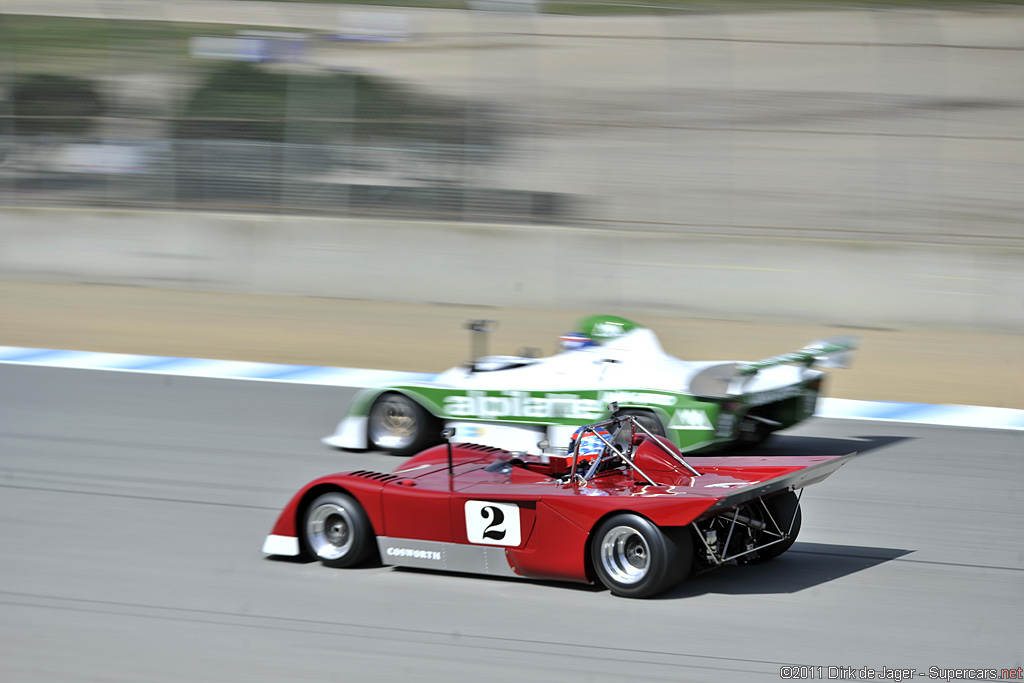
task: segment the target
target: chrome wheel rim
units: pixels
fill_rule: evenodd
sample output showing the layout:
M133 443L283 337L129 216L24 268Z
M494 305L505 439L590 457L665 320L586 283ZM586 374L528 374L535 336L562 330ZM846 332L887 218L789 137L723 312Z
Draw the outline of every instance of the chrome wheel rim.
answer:
M409 446L416 437L418 429L417 418L413 407L406 401L395 399L385 399L375 405L371 411L370 420L371 433L373 437L374 445L385 448L404 448Z
M336 560L346 555L352 548L354 543L353 530L354 526L352 518L348 510L335 503L324 503L315 508L308 517L307 526L307 540L312 551L319 557L326 560Z
M616 582L622 584L634 584L640 581L647 575L650 561L650 552L647 542L636 529L626 526L618 526L606 533L602 542L600 553L600 559L605 572Z

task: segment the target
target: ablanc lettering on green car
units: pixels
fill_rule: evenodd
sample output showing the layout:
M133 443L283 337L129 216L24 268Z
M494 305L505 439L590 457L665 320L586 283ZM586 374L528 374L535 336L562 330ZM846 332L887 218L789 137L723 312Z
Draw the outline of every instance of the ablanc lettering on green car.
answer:
M468 391L466 395L450 395L443 398L443 409L446 414L455 417L478 417L491 418L514 417L541 418L563 418L591 420L600 418L604 414L605 405L601 400L584 398L577 394L546 393L542 396L534 396L528 391L506 391L494 396L482 391Z

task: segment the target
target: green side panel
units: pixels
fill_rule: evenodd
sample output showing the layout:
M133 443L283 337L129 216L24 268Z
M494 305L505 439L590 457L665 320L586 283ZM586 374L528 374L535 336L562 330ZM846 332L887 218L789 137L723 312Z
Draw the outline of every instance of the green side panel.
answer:
M668 391L640 389L544 391L497 390L463 390L424 385L393 385L362 390L353 400L349 416L366 416L374 400L383 393L391 391L403 394L418 402L429 412L442 418L464 422L580 426L609 418L608 405L614 401L623 409L644 409L655 413L665 426L667 435L684 453L716 449L736 439L742 418L748 413L778 421L784 429L813 416L820 389L820 379L777 389L736 397L720 402Z
M585 424L608 417L608 404L615 401L622 407L637 407L653 409L663 417L671 415L675 407L690 404L705 405L693 397L666 391L652 390L591 390L542 391L508 390L466 390L418 385L396 385L383 389L373 389L377 394L385 390L396 391L408 395L439 416L457 420L542 424Z
M420 388L421 394L430 402L439 406L438 414L453 419L498 422L543 424L582 425L605 418L608 414L607 405L611 400L604 396L619 392L580 391L462 390L458 391ZM660 393L653 399L667 402L676 400L672 396Z
M402 394L422 405L431 414L442 416L447 415L443 411L445 395L454 394L465 394L461 390L439 389L435 387L420 385L389 385L364 389L355 395L347 415L355 417L367 417L375 400L382 394L390 392Z
M361 391L355 395L350 406L348 415L355 417L364 417L368 415L371 405L376 398L390 387L383 388L369 388Z
M632 321L618 316L608 315L596 315L585 318L579 322L579 331L600 344L622 336L642 326Z
M623 409L644 409L652 411L663 421L668 437L683 450L698 450L733 436L733 421L722 417L720 405L688 395L656 390L580 390L576 391L462 390L415 385L396 385L388 388L368 390L358 395L352 414L366 414L374 398L384 391L396 391L411 397L435 415L452 420L523 424L581 426L609 417L608 404L614 401ZM724 420L729 428L724 435L717 435Z
M732 416L722 412L720 404L685 396L669 411L665 422L668 436L683 452L699 450L713 445L719 440L732 438L734 430ZM724 435L718 432L725 431Z
M654 412L666 427L667 436L684 452L709 449L737 438L740 420L747 412L779 421L783 428L796 424L813 415L818 392L814 382L806 382L793 386L734 398L723 403L701 399L690 395L665 391L640 389L545 391L503 390L463 390L424 385L396 385L366 389L355 396L349 415L366 416L374 400L382 393L392 391L407 395L433 414L446 419L462 421L519 424L580 426L608 418L608 404L614 401L623 409L645 409Z
M814 415L821 387L821 379L803 382L778 389L743 396L745 412L774 420L781 424L781 430L799 423Z

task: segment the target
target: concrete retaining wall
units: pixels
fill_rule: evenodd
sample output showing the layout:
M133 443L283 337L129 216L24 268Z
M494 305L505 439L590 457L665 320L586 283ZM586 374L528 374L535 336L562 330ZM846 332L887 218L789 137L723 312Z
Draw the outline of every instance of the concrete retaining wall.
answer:
M868 327L925 327L1024 332L1024 249L977 246L683 235L557 227L478 225L277 216L42 209L1 209L0 214L0 279L97 283L179 289L538 308L608 309L702 317L820 323Z

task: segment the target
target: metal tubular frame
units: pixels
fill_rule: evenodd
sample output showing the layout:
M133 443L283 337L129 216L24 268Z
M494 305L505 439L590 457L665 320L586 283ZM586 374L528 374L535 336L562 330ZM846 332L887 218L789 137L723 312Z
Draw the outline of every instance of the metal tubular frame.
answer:
M758 499L768 519L775 528L774 532L767 529L760 530L778 538L742 552L734 554L730 556L720 557L709 544L704 533L698 526L696 521L691 524L715 565L720 566L728 562L771 546L786 540L790 537L804 489L799 489L797 496L797 504L788 525L787 530L783 532L778 522L768 509L764 499ZM725 542L722 547L727 550L736 525L751 526L738 519L739 515L735 509L718 516L732 521Z
M636 433L637 427L664 451L694 476L701 476L700 472L687 463L682 457L667 446L654 434L638 422L633 415L613 417L604 421L587 425L580 430L573 453L573 458L570 476L570 481L585 483L593 477L602 461L601 457L596 458L585 474L578 474L579 447L582 442L583 437L589 434L597 437L611 452L619 457L646 480L650 485L657 485L655 481L636 465L630 452L633 437ZM620 449L615 446L614 441L628 422L630 426L630 432L629 445L624 449ZM612 425L616 427L610 440L601 435L597 430Z

